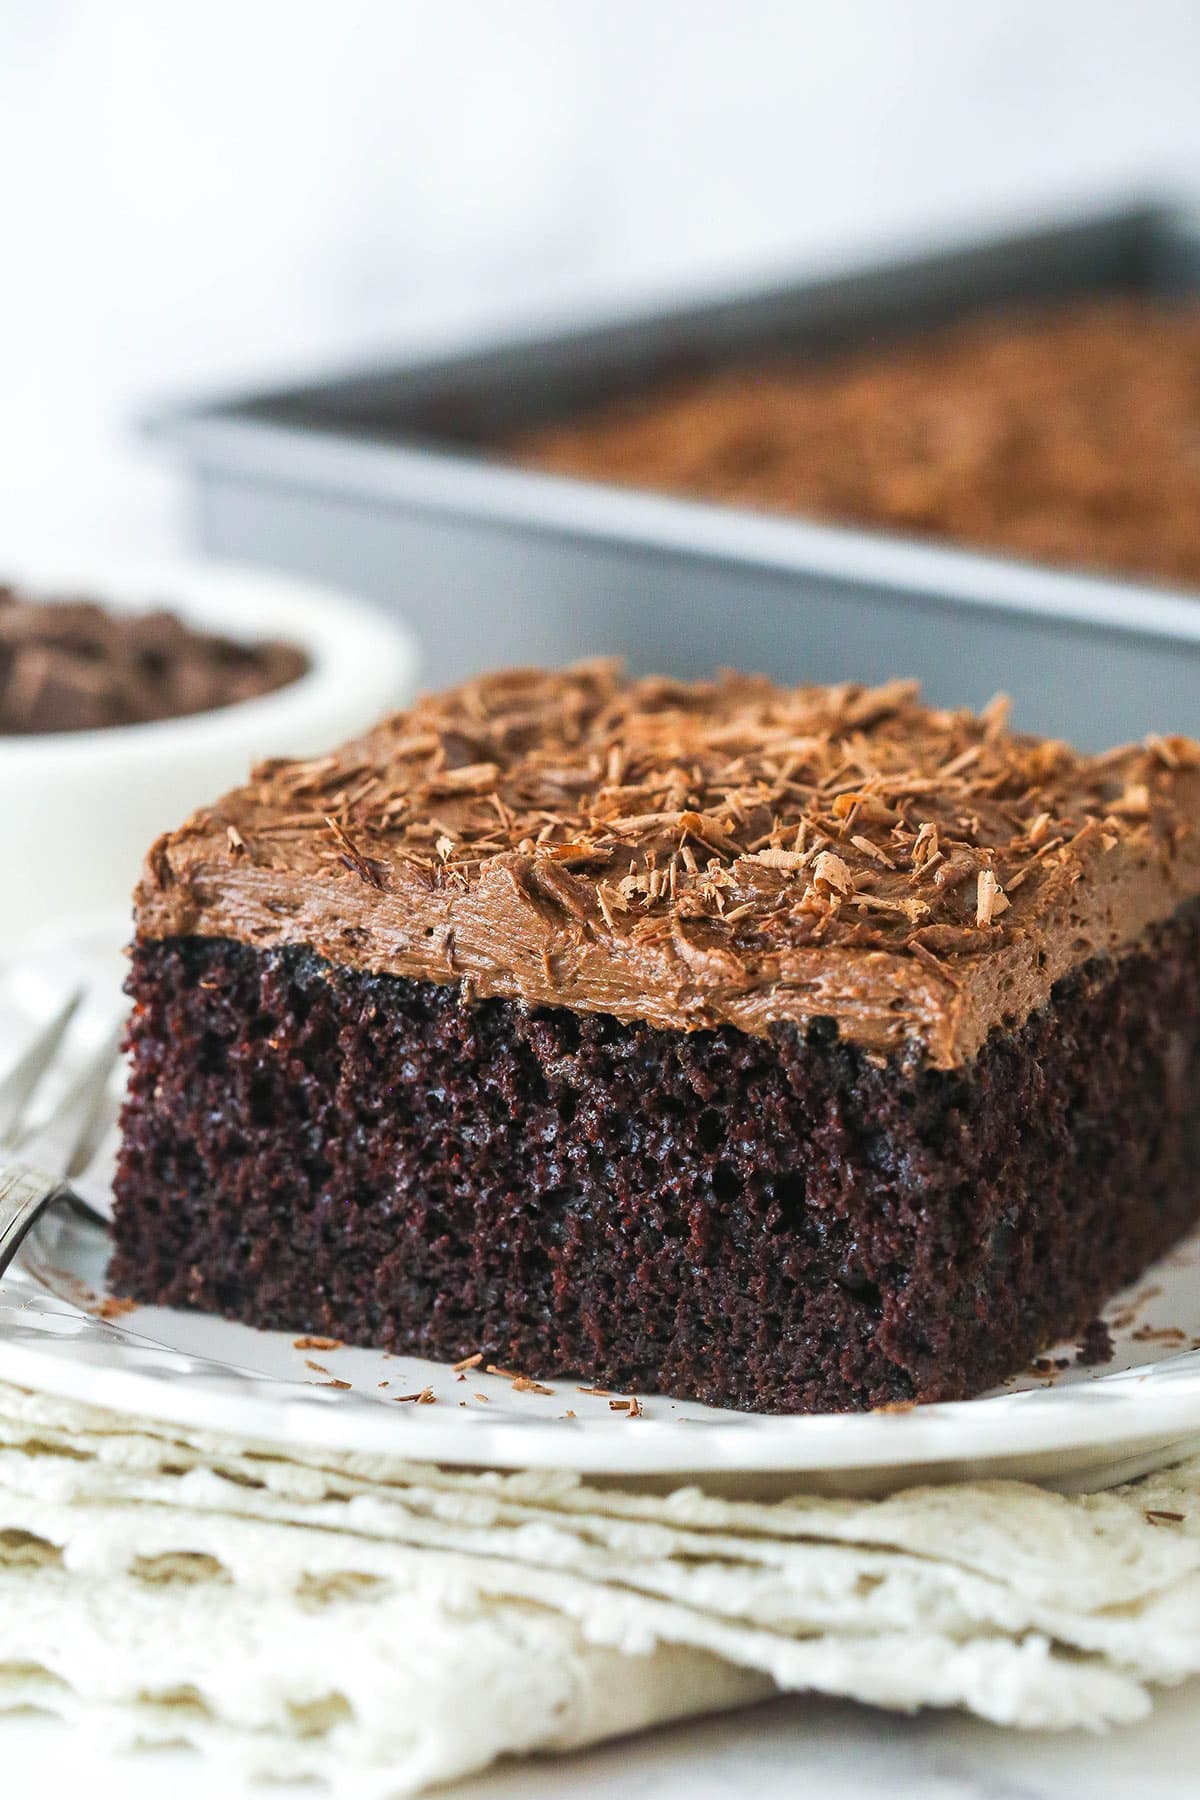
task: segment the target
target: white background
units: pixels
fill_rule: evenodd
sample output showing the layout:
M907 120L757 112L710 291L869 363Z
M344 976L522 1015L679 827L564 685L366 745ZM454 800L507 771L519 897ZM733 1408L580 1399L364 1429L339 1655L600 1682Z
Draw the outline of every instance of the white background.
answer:
M819 265L869 245L1120 189L1200 190L1200 3L1192 0L470 0L0 0L0 400L4 425L0 533L63 521L107 535L171 530L161 485L119 449L129 417L160 396L304 368L383 344L454 335L495 318L774 264Z

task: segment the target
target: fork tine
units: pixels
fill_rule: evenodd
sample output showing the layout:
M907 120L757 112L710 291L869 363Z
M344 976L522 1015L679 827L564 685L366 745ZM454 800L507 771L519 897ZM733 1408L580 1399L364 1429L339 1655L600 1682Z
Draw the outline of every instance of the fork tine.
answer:
M116 1064L124 1028L123 1024L110 1029L101 1045L71 1082L68 1090L51 1114L40 1126L26 1133L15 1146L23 1160L42 1167L48 1172L71 1179L90 1161L106 1095L109 1079Z
M24 1112L46 1070L56 1055L83 997L82 989L78 989L68 997L58 1012L38 1034L0 1085L0 1141L17 1131Z

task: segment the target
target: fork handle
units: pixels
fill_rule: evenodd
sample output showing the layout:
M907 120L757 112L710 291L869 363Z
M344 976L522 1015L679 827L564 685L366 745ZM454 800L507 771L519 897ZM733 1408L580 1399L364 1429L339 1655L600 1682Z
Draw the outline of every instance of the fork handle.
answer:
M0 1169L0 1277L6 1272L25 1237L43 1211L67 1191L64 1183L25 1165L17 1164Z

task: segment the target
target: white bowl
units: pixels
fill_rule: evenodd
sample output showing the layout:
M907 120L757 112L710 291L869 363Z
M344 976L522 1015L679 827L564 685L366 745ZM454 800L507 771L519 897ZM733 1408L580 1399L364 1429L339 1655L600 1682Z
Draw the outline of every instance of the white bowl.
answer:
M166 607L194 626L244 640L282 638L306 652L311 667L298 681L267 695L201 715L102 730L0 737L0 959L24 934L47 921L100 907L128 906L143 856L156 836L245 778L252 763L265 756L316 754L363 729L411 696L418 661L413 638L403 627L336 591L252 568L181 561L150 565L100 561L84 569L59 567L43 559L13 566L0 554L0 577L34 593L79 595L124 611Z

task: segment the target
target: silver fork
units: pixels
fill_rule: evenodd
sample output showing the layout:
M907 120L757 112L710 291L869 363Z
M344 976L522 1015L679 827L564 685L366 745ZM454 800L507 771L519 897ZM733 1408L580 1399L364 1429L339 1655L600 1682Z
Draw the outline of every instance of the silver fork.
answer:
M0 1086L0 1277L4 1274L28 1232L49 1206L67 1201L95 1220L101 1216L74 1192L71 1184L83 1176L92 1162L113 1109L106 1105L110 1077L117 1061L121 1033L117 1027L107 1034L102 1045L75 1074L61 1098L43 1118L34 1120L38 1095L64 1060L62 1054L68 1030L84 994L75 992L50 1022L35 1037Z

